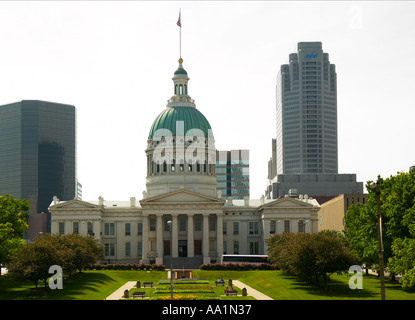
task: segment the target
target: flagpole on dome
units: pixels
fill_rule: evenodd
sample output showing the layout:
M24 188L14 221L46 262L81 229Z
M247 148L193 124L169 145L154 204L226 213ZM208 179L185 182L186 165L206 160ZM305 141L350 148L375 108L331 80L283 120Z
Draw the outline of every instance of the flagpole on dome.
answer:
M180 61L182 61L181 54L181 26L182 28L181 21L181 9L179 9L179 17L177 23L177 24L180 28L179 46L180 57Z

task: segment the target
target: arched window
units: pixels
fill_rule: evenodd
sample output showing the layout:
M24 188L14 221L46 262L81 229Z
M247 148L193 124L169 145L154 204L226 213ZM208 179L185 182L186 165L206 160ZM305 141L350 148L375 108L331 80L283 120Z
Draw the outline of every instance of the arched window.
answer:
M179 94L182 95L183 93L183 86L181 83L179 86Z
M175 172L175 159L172 160L171 168L171 172Z

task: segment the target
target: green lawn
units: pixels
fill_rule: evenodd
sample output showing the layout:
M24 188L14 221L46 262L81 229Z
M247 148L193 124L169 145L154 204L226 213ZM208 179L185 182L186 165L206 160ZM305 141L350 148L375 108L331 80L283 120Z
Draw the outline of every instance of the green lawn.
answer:
M39 289L37 295L33 283L22 283L13 281L6 275L0 277L0 300L93 300L103 300L113 292L128 281L145 279L145 281L152 281L156 282L160 279L166 279L166 272L160 271L127 271L102 270L98 271L86 271L76 274L70 279L63 279L63 290L51 290L48 288L45 289L43 283L38 284Z
M230 271L195 271L192 276L202 278L211 278L236 279L277 300L357 300L367 299L369 300L380 300L380 286L379 279L373 275L364 275L363 280L363 289L350 289L348 283L350 278L346 275L332 275L328 292L310 285L310 284L300 281L293 277L285 275L280 271L250 271L246 272ZM402 290L400 284L397 282L386 280L385 284L386 290L386 299L393 300L415 300L415 290L407 291Z
M363 289L350 290L348 284L349 278L345 275L341 276L333 275L329 287L329 293L277 271L193 271L193 277L207 279L210 284L203 284L204 288L198 290L203 292L194 293L208 299L235 299L235 297L222 297L224 287L216 287L213 282L220 277L226 281L230 278L239 280L271 297L276 300L291 300L358 299L380 300L379 278L371 275L363 277ZM44 288L43 283L39 283L39 289L37 294L32 283L15 282L7 275L0 276L0 300L102 300L128 281L153 281L161 291L164 287L165 292L157 293L158 297L163 296L169 296L166 289L170 286L157 285L159 280L167 278L167 273L160 271L127 271L101 270L97 271L87 271L74 275L72 279L63 279L63 290L52 290ZM386 300L415 300L415 290L407 291L402 290L399 283L386 280ZM155 298L156 294L153 289L146 288L150 296ZM177 291L176 294L193 294L189 292ZM176 285L175 289L180 290L179 285ZM246 300L251 297L242 297ZM239 295L238 299L243 299ZM142 300L138 297L137 301Z

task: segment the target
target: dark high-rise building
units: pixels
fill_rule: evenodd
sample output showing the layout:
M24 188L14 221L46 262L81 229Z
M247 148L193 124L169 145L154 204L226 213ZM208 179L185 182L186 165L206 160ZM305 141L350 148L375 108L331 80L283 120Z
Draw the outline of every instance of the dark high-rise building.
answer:
M31 239L40 232L50 232L50 220L48 208L55 194L60 200L70 200L76 197L76 108L70 105L34 100L24 100L19 102L0 106L0 194L10 194L16 198L28 200L30 205L27 238Z

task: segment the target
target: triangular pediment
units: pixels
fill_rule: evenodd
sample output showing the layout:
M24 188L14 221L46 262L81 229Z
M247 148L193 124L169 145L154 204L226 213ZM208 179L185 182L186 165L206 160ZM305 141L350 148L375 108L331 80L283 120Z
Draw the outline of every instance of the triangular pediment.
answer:
M50 208L53 209L100 209L102 208L98 205L91 203L83 201L77 199L73 199L73 200L66 201L62 201L55 204L52 201Z
M285 197L266 203L268 204L262 205L262 208L310 208L314 207L314 204L301 200L294 198L289 197Z
M195 203L195 202L199 203L203 202L216 203L224 203L225 201L219 198L208 196L203 194L188 190L183 188L184 189L178 189L170 192L140 200L140 204L142 205L154 203L181 203L185 202L190 203Z

